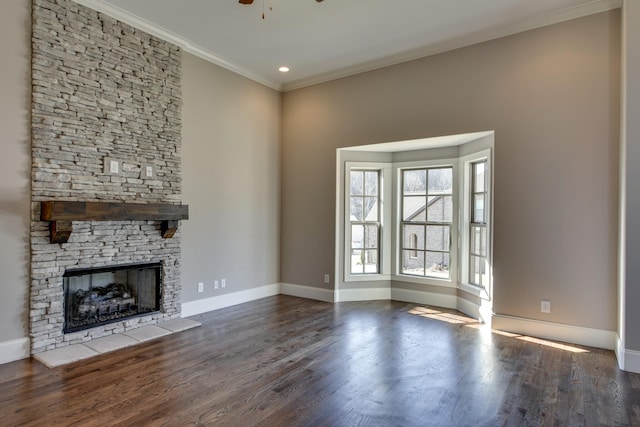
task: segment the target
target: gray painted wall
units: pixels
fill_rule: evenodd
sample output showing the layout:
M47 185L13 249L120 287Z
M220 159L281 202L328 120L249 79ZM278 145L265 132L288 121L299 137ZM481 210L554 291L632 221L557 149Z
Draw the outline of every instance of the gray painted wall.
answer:
M494 309L497 313L607 330L616 330L616 249L619 117L620 14L617 10L558 24L403 64L286 93L283 100L283 154L281 282L321 287L323 274L334 270L335 149L341 147L495 129ZM544 316L540 312L540 299L552 300L552 313Z
M183 57L183 201L190 206L190 219L182 222L182 255L183 303L189 301L277 283L279 278L280 166L280 148L281 94L217 66L185 53ZM213 280L226 278L227 288L213 290ZM197 293L197 282L205 282L204 293Z
M30 76L30 47L31 9L29 0L3 2L0 17L0 77L0 128L2 132L0 163L0 269L0 336L0 343L24 338L28 335L29 293L29 256L30 178L31 155L30 136L31 81Z

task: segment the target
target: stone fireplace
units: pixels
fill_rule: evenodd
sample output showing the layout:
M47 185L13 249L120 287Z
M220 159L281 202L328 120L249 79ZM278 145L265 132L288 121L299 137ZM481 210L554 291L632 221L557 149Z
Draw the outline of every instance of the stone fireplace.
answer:
M32 11L32 130L30 337L33 354L180 317L180 230L175 226L168 234L164 218L130 216L74 217L72 221L43 220L43 203L63 202L111 203L118 206L141 205L181 206L181 51L175 46L70 0L34 0ZM73 298L84 299L82 310L76 306L75 318L80 321L127 311L126 304L139 306L139 298L132 304L133 283L123 284L119 275L132 265L153 265L159 280L154 308L105 322L69 327L65 310ZM70 297L66 287L82 271L99 272L91 279L95 285L77 284ZM123 300L106 302L109 293Z

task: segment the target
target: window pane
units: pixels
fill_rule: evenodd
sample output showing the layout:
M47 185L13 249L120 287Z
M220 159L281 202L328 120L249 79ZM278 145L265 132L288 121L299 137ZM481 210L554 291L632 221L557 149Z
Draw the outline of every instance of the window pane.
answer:
M473 192L478 193L485 192L485 172L486 162L481 162L473 164L474 181L474 185Z
M425 272L424 263L424 251L419 251L415 254L416 251L410 250L403 250L402 253L403 262L402 269L402 273L407 274L424 276Z
M364 253L364 273L378 273L378 250L366 250Z
M351 250L351 273L353 274L364 273L364 251L360 250Z
M364 216L366 221L378 221L378 199L373 197L364 197Z
M427 226L426 247L427 250L445 251L449 250L450 239L449 234L449 226Z
M426 276L436 277L443 278L449 278L449 253L433 252L426 252Z
M350 171L350 195L363 195L364 185L363 181L364 179L364 171Z
M404 196L403 199L403 221L413 221L424 222L426 219L426 200L425 196Z
M488 262L486 257L474 256L470 256L470 283L483 286L484 287L488 286L489 275L488 274Z
M402 244L403 248L412 249L418 249L423 250L424 246L425 226L421 225L406 225L406 223L403 227L403 242ZM416 244L413 246L412 242Z
M472 226L471 229L471 239L470 250L471 254L486 257L487 255L487 241L486 234L487 232L486 227Z
M488 287L489 283L489 273L488 275L489 269L488 260L486 257L481 259L481 266L480 270L481 276L480 284L484 287Z
M445 222L449 223L452 222L453 212L453 200L452 196L430 196L427 211L428 211L427 220L430 222Z
M472 226L470 230L470 235L471 239L470 244L470 253L474 255L481 255L481 227Z
M366 225L365 228L366 231L364 245L365 243L365 248L378 248L378 229L377 225Z
M475 256L470 256L470 277L469 279L472 284L481 285L481 278L480 269L482 258Z
M378 187L379 175L378 171L365 171L365 195L374 196L378 197Z
M351 248L364 248L364 225L358 225L351 225Z
M350 197L350 221L364 221L363 208L363 197Z
M425 194L426 190L426 169L419 169L415 170L403 170L403 194Z
M485 194L477 194L473 196L473 217L472 222L479 223L485 223L485 218L484 212L485 210L484 206Z
M437 168L428 170L428 186L429 194L433 194L452 193L452 168L448 167L449 168Z

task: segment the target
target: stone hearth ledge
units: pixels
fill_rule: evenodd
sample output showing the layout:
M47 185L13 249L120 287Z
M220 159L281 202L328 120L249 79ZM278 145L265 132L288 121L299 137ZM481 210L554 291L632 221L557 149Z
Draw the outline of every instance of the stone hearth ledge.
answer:
M33 355L34 358L49 368L53 368L89 358L102 354L124 348L174 333L201 326L199 322L190 319L182 318L178 318L160 324L147 326L135 329L130 331L96 339L84 343L71 345Z

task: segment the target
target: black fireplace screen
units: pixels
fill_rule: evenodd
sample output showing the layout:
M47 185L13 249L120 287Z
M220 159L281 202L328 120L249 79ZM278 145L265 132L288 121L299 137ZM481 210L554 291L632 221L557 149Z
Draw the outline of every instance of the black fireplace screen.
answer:
M65 322L64 332L71 332L121 320L125 318L146 314L159 311L161 287L161 263L118 266L66 271L63 278Z

